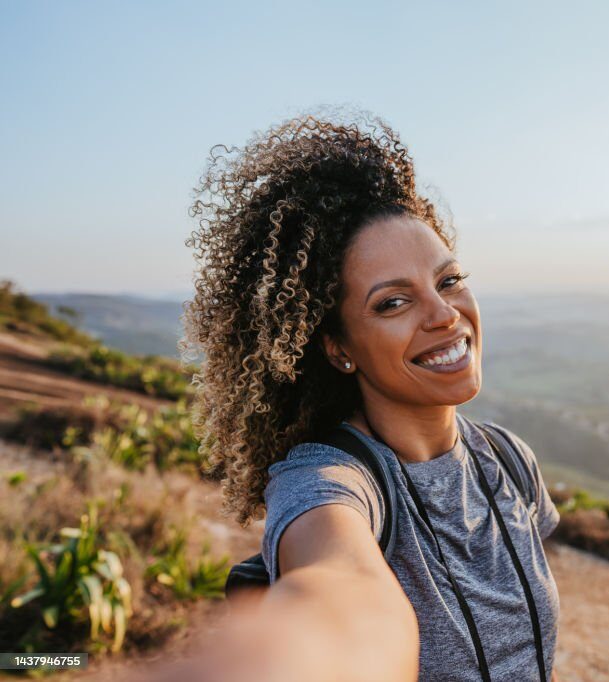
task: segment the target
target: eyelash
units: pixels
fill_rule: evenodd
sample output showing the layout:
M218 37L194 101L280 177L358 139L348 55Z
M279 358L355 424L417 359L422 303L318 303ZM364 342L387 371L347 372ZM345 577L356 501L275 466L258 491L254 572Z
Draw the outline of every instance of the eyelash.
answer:
M443 284L447 279L455 279L457 280L454 284L448 285L449 287L456 286L460 282L467 278L471 273L459 273L452 275L448 276L443 280ZM386 304L394 300L404 300L394 297L392 297L387 299L382 302L376 307L376 311L381 312L391 308L385 306ZM402 306L394 307L392 308L396 309Z

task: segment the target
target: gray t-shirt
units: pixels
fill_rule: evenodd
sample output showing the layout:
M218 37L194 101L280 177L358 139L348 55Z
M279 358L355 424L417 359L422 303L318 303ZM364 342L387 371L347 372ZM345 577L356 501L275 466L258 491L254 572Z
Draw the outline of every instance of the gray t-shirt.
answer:
M459 438L454 448L426 462L405 464L436 531L445 558L475 618L493 682L526 682L540 679L531 622L524 592L494 516L480 486L474 461ZM479 681L481 677L471 636L432 536L407 489L400 463L393 450L342 422L348 428L360 434L383 455L395 479L398 508L398 534L390 565L418 615L420 638L420 680L426 682ZM278 579L278 542L287 525L307 510L329 503L343 503L359 511L369 523L377 542L381 537L384 515L384 504L380 488L367 468L352 456L327 444L303 442L291 449L286 458L269 467L270 479L265 492L267 513L262 552L272 583ZM522 448L536 494L528 509L511 478L493 454L483 436L472 423L457 412L458 426L479 459L529 582L539 615L548 680L553 667L560 607L557 589L541 543L555 528L560 518L543 482L534 454L528 445L509 430L502 430Z

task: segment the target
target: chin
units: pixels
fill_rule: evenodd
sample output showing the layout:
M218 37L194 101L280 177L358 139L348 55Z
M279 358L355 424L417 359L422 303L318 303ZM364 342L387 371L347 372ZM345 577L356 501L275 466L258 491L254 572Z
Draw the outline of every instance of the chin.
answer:
M480 393L481 387L481 381L479 376L475 377L472 377L471 381L460 387L451 390L442 401L442 405L459 405L467 403L471 401Z
M474 382L464 390L464 394L462 398L459 402L454 404L463 404L469 402L475 398L480 392L482 385L481 378L478 374L475 382Z
M459 405L465 404L471 401L475 398L476 398L480 391L480 387L478 390L471 392L471 394L458 402L454 404Z

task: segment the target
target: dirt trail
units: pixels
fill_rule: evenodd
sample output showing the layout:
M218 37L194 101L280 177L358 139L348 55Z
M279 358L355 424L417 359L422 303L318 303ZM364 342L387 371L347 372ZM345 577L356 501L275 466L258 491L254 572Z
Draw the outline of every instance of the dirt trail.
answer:
M152 398L137 392L113 387L72 377L44 366L43 362L51 348L47 342L37 342L28 337L22 339L10 334L0 332L0 417L6 417L12 413L17 406L32 402L44 407L66 407L72 405L80 405L84 396L105 395L110 399L126 403L137 404L148 409L155 409L164 404L171 405L171 401Z
M558 585L561 610L556 665L561 682L609 682L609 561L565 545L548 543L546 550L553 574Z

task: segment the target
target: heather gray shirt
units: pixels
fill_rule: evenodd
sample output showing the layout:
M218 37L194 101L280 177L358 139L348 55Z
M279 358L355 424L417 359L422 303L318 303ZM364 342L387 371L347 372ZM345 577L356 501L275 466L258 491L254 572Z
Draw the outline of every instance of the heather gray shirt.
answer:
M406 465L436 532L447 562L473 613L493 682L527 682L539 679L532 628L525 595L496 521L480 486L475 464L459 438L454 448L429 461ZM477 681L481 679L473 642L433 538L408 491L399 460L390 448L362 434L384 457L396 482L398 510L398 534L390 565L417 613L421 642L419 680L426 682ZM351 455L331 446L318 443L302 443L292 448L285 459L270 466L270 479L265 492L267 512L262 554L273 583L278 577L277 553L280 536L291 521L309 509L329 503L343 503L361 512L378 542L383 528L384 504L380 488L366 467ZM553 667L559 612L558 592L541 544L558 523L559 515L546 490L532 449L508 429L502 430L522 447L535 492L535 501L527 508L512 480L495 457L483 437L470 421L457 413L458 424L479 459L529 581L539 615L548 680Z

